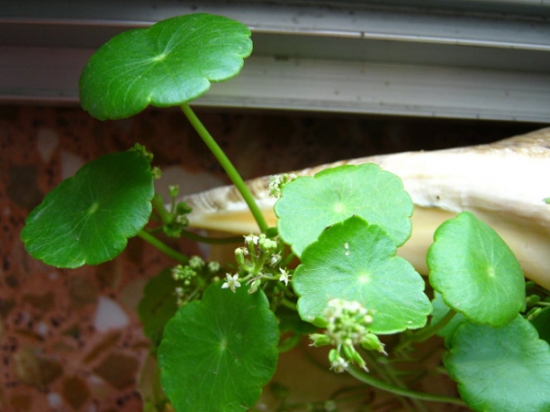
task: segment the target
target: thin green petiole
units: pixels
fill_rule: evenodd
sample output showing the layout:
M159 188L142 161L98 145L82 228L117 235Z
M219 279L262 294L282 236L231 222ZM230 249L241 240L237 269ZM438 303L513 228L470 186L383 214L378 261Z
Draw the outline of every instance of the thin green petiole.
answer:
M292 310L297 311L297 305L289 300L285 298L280 301L281 305Z
M144 230L140 230L137 235L164 253L171 258L182 264L187 264L189 260L186 256L176 251L155 237Z
M394 350L398 352L404 347L414 342L415 343L422 342L428 339L434 335L447 325L452 319L456 314L455 310L449 309L449 311L435 324L429 326L416 333L413 333L406 337Z
M424 393L397 387L379 380L364 372L358 368L354 367L347 368L347 372L360 381L379 389L401 396L428 401L434 402L449 403L463 406L467 406L462 400L457 398Z
M263 234L267 231L268 227L267 223L248 187L229 159L195 114L187 103L180 106L183 112L199 135L211 151L227 174L243 198L257 223L260 230Z
M367 364L371 367L378 373L385 383L399 387L403 389L404 385L401 381L395 374L393 368L389 367L384 367L380 365L372 354L367 350L362 351L364 357L366 358ZM403 406L408 412L414 410L417 412L427 411L424 405L420 403L418 399L405 398L402 395L399 399ZM408 403L412 403L416 409L411 409L411 405Z
M155 194L152 200L152 204L156 212L157 212L161 219L163 223L168 223L171 219L171 215L166 209L164 205L162 197L158 194Z

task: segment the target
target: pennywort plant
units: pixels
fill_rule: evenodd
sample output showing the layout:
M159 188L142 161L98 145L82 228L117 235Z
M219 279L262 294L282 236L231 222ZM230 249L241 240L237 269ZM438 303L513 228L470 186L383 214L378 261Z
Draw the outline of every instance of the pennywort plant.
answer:
M413 204L398 177L373 164L336 167L310 177L278 176L269 187L276 197L277 227L269 227L240 175L188 104L208 90L211 83L225 81L238 74L252 50L249 28L235 20L208 14L193 14L167 19L145 29L130 30L111 39L91 57L80 79L81 106L98 120L128 118L150 106L180 108L241 193L258 225L257 234L244 234L242 246L236 249L234 262L205 262L202 258L184 256L162 242L159 232L172 237L189 236L198 241L223 242L198 236L187 229L189 206L176 201L178 187L170 187L170 206L155 192L153 182L159 172L152 166L152 155L139 145L125 152L109 154L89 163L54 189L28 217L21 237L29 253L47 264L67 268L98 264L113 259L124 250L128 239L137 235L171 257L175 263L147 283L138 311L160 369L160 390L155 397L145 399L147 411L162 410L168 402L177 412L229 412L253 409L276 369L279 354L292 348L305 338L314 346L328 346L328 367L336 373L349 373L363 383L390 392L401 398L405 409L425 411L424 401L463 404L476 411L550 411L550 311L547 293L535 285L525 283L521 267L509 248L493 229L467 211L439 226L427 256L430 277L423 277L396 251L410 238ZM415 345L436 335L442 337L447 351L442 361L447 372L457 383L459 398L414 391L398 364L413 361ZM337 398L326 404L301 405L309 410L338 410ZM300 405L288 405L283 399L278 410L296 410Z

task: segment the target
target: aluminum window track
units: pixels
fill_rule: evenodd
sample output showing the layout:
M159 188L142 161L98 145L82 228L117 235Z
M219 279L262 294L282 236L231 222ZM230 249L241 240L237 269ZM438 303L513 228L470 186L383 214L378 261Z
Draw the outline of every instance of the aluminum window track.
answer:
M550 123L550 3L544 1L482 0L444 2L445 9L436 1L347 1L343 2L297 1L151 1L33 1L1 0L0 5L0 103L19 103L76 104L78 100L78 76L87 59L97 47L114 35L129 28L146 27L163 18L194 12L208 12L235 18L248 25L253 31L254 51L239 76L225 83L215 84L209 92L193 103L197 105L283 109L525 121Z

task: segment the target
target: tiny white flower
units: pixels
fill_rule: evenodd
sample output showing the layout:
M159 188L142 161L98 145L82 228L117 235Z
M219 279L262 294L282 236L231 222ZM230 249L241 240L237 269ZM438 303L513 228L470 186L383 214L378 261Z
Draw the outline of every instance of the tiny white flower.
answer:
M275 198L279 198L281 193L280 194L281 189L280 184L281 186L281 177L276 175L270 177L269 185L268 186L269 190L269 194L270 196Z
M270 259L270 266L274 266L281 260L281 256L278 254L273 254Z
M338 373L342 373L343 372L349 367L349 363L342 357L338 357L338 358L334 360L331 364L331 368L334 372Z
M226 282L223 283L222 288L224 289L229 288L232 292L236 293L236 288L241 286L242 285L238 282L239 278L238 274L233 275L233 276L228 273L226 273Z
M257 278L251 282L251 285L248 291L249 294L255 293L258 289L261 284L261 278Z
M290 281L290 275L285 269L281 268L279 268L279 270L281 273L280 278L279 276L279 281L284 282L286 287L288 284L289 279Z
M374 320L372 315L368 314L366 314L365 316L364 314L363 320L365 324L370 325L373 321Z
M259 240L259 236L253 234L249 234L249 235L244 236L244 240L246 244L250 245L251 244L258 245Z

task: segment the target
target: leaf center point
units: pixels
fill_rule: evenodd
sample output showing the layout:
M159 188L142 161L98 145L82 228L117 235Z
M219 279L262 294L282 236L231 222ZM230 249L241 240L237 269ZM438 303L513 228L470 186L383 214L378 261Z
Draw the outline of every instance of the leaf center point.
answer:
M361 273L358 277L358 279L359 283L364 284L370 283L371 281L371 276L367 273Z
M99 202L94 202L90 207L88 210L87 214L90 215L94 214L99 208Z
M152 60L156 62L159 62L165 60L168 55L167 53L163 53L153 57Z
M220 351L224 353L227 348L227 340L224 336L221 340L220 345Z
M345 213L346 208L345 205L346 204L341 203L343 202L339 202L334 205L334 209L333 209L335 213L341 214Z

